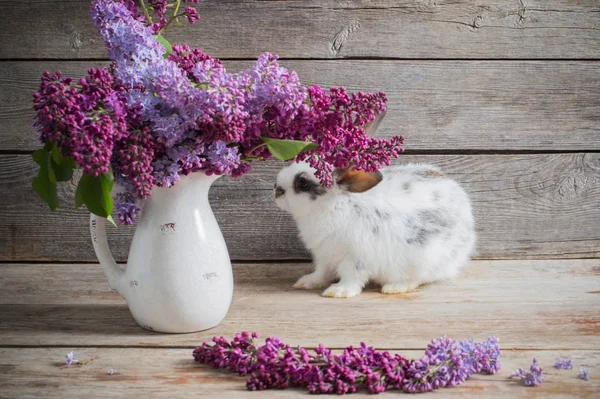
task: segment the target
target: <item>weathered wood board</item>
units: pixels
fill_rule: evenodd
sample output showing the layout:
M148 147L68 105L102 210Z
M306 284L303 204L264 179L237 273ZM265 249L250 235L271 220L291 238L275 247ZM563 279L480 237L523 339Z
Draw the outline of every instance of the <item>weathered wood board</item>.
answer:
M283 61L282 64L298 72L305 84L318 84L324 87L345 86L352 91L385 91L389 98L387 115L377 134L384 137L401 134L405 137L407 150L456 151L545 151L600 150L600 62L566 62L414 61ZM32 107L32 93L39 88L40 76L45 70L62 70L66 76L83 76L91 65L99 66L103 64L86 61L55 62L45 61L19 62L0 62L0 122L0 151L30 151L39 148L38 133L31 126L34 113ZM247 69L252 61L227 61L226 66L233 71Z
M585 59L600 57L600 21L599 6L597 0L520 0L508 1L480 0L413 0L400 2L391 0L360 2L330 0L322 1L266 1L250 0L240 1L202 0L198 8L202 19L192 27L171 30L167 36L174 42L186 42L196 47L202 47L211 55L226 58L252 58L265 51L277 53L283 57L294 58L384 57L389 58L558 58ZM106 58L106 52L89 16L89 0L57 1L24 0L20 1L1 0L3 23L0 27L0 59L27 58L73 59L78 58Z
M501 261L473 261L456 281L425 286L411 293L391 296L379 293L376 287L371 287L358 297L344 300L320 297L318 291L295 290L291 288L296 279L310 271L311 265L303 263L235 264L234 271L236 287L230 312L222 324L212 330L191 334L158 334L141 329L132 318L123 299L110 290L101 269L98 264L56 265L0 264L0 345L21 346L102 346L193 347L218 335L230 336L242 330L258 331L263 337L277 335L287 342L309 346L322 343L333 348L340 348L363 341L381 348L404 349L421 349L431 339L445 334L456 339L468 338L483 339L490 335L497 335L504 349L555 350L558 357L561 350L600 350L600 260L587 260Z
M62 348L0 348L0 397L88 398L99 397L123 398L140 397L188 398L194 397L245 398L280 398L307 397L307 392L299 388L258 392L245 390L245 377L195 363L192 358L190 349L138 348L79 348L75 346ZM424 398L442 397L451 399L458 398L539 398L543 397L560 398L591 398L600 394L600 379L594 378L587 383L576 378L580 365L585 365L592 373L600 369L600 351L559 351L504 351L501 356L502 370L494 375L476 375L458 387L446 388L441 391L419 395ZM535 355L544 367L545 382L537 388L527 388L508 378L511 372L520 367L526 368ZM556 356L573 359L576 370L558 370L551 367ZM79 360L89 361L85 366L64 366L64 356L73 349ZM400 351L405 357L419 357L423 351ZM398 394L394 390L376 397L395 398ZM366 392L360 392L350 397L373 397ZM107 375L109 369L117 370L119 374Z
M400 162L428 162L439 166L453 178L461 182L472 197L479 235L477 258L598 257L600 252L600 153L576 154L484 155L402 155ZM95 261L88 230L89 214L83 209L73 210L75 183L60 185L59 196L62 206L53 214L31 189L31 181L38 170L29 155L0 155L0 184L5 192L0 207L0 261ZM241 260L282 259L307 259L308 255L297 237L297 230L292 219L277 208L272 198L273 183L282 163L274 161L261 164L239 180L223 177L214 184L210 195L211 203L226 240L232 259ZM122 261L126 259L133 228L121 227L115 229L110 227L109 237L115 256Z

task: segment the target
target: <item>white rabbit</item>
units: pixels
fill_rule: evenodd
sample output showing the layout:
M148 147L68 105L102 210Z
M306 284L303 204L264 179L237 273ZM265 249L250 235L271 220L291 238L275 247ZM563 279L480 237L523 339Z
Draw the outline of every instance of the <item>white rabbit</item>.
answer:
M338 278L340 280L322 292L322 296L344 298L358 295L369 280L380 284L382 293L391 294L409 292L422 284L453 278L468 261L474 249L476 236L471 205L467 194L456 182L448 178L436 167L424 164L409 164L384 168L379 172L368 173L347 168L334 171L332 187L324 188L314 175L314 171L307 163L293 163L279 173L275 189L276 203L282 209L291 213L298 226L301 239L313 255L315 271L299 279L293 287L308 289L323 288Z

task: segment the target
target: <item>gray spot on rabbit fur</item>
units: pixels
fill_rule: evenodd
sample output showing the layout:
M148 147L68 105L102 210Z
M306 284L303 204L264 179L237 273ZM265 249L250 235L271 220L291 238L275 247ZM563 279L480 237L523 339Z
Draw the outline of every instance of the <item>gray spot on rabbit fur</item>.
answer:
M448 215L441 210L435 209L433 210L423 210L416 214L417 215L406 220L406 224L408 232L406 239L406 243L423 246L435 235L450 227L454 224L454 220Z
M377 217L381 219L386 220L390 218L390 214L387 212L382 210L376 209L375 208L375 213Z

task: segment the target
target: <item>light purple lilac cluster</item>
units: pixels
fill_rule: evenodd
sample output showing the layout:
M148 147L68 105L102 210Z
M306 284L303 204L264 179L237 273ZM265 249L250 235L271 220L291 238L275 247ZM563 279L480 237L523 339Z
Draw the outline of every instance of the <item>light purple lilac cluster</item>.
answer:
M555 368L560 369L570 370L573 369L572 361L571 359L567 359L563 360L559 358L556 358L556 361L554 365Z
M459 385L474 373L494 373L500 370L498 341L494 336L481 343L475 343L471 340L458 343L446 337L435 339L429 344L423 357L417 360L409 360L397 354L392 356L388 351L381 352L362 343L358 348L348 347L339 355L321 345L310 351L300 346L292 347L275 337L266 339L264 345L258 346L256 342L258 334L243 332L236 335L231 342L223 337L213 337L213 344L204 343L193 351L193 357L197 362L232 371L244 376L249 376L246 385L248 390L281 389L291 387L304 387L311 393L333 393L340 394L353 393L362 388L372 393L378 393L390 390L400 390L411 393L431 391L443 387Z
M530 367L529 371L519 368L510 375L510 378L517 377L526 386L537 386L541 384L544 380L543 373L543 368L537 364L538 360L537 358L533 358L532 364Z
M374 171L401 153L403 140L400 136L387 140L368 137L363 127L385 110L386 97L384 93L349 93L343 88L331 88L328 92L318 86L303 87L298 75L280 66L276 55L265 53L246 71L230 74L219 60L184 45L174 45L170 54L156 35L179 17L185 17L191 24L199 18L192 6L178 14L182 1L153 0L144 2L129 0L93 0L91 9L92 18L107 48L112 64L109 68L93 69L76 84L72 79L45 73L39 93L35 93L36 125L43 143L53 142L65 158L73 158L86 174L105 174L112 168L115 179L125 190L116 200L119 223L133 224L140 208L139 201L150 196L153 186L170 187L186 175L201 170L208 174L228 174L236 178L249 171L254 160L266 160L272 156L262 139L297 140L319 144L316 149L299 154L295 160L305 160L315 167L323 184L330 185L334 168L354 165L359 169ZM167 17L167 11L174 9L173 16Z

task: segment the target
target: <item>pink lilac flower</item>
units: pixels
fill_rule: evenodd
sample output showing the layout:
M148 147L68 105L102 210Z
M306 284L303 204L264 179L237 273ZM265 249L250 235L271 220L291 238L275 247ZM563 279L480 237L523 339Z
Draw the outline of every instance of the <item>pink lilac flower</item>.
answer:
M184 15L190 24L194 24L195 22L196 21L200 19L200 15L198 14L196 9L193 7L186 7L185 10Z
M537 365L538 360L537 358L533 358L532 366L531 364L529 371L525 371L524 369L520 368L515 371L511 374L509 378L518 377L523 384L527 386L537 386L541 384L544 380L543 375L543 368Z
M556 358L556 362L553 367L557 368L558 369L564 369L569 370L573 369L572 360L570 359L561 360L560 358Z
M75 357L74 352L71 352L66 355L66 365L69 366L74 363L77 363L78 361Z
M584 367L580 367L580 373L578 376L578 378L583 380L588 381L590 380L589 373L589 371Z

